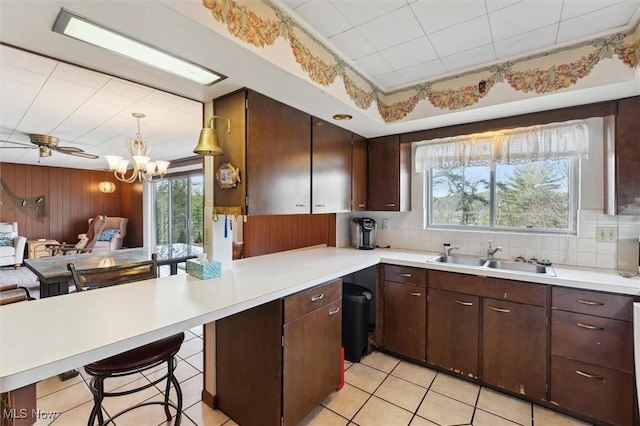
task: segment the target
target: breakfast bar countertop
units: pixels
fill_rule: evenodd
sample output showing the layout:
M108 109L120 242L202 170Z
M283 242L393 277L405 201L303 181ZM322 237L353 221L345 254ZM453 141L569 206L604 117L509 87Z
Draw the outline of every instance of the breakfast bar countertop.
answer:
M0 310L0 392L10 391L83 365L132 349L178 332L228 316L380 263L386 263L457 272L634 295L640 295L640 279L619 277L618 271L560 266L554 265L556 276L538 275L453 265L428 263L437 253L389 249L364 250L317 246L233 261L233 270L224 271L222 277L209 280L201 280L184 274L148 280L86 292L82 292L4 306Z

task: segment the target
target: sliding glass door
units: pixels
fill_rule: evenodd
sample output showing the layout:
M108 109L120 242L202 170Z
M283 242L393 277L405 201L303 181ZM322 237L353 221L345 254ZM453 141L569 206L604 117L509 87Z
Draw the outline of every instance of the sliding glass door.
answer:
M154 184L155 205L156 245L170 245L179 243L203 247L203 204L204 190L202 173L197 175L181 176L161 179Z

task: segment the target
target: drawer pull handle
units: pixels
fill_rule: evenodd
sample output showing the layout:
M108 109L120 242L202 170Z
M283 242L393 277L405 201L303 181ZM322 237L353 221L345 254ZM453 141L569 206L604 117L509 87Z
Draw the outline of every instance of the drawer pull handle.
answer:
M297 204L294 206L299 207L306 207L306 205L304 204Z
M419 292L409 292L406 294L413 296L419 296L417 297L421 296L421 293Z
M591 330L602 330L605 328L596 326L586 324L579 322L575 324L582 328L583 328Z
M400 273L399 275L403 277L410 278L412 277L412 274L408 273Z
M322 208L326 207L325 204L316 204L315 207L322 207Z
M317 294L319 295L315 295L311 297L311 301L313 302L323 299L324 295L325 294Z
M506 313L510 313L510 309L497 308L492 306L490 306L489 309L490 309L497 312Z
M579 370L574 371L579 375L587 378L600 380L604 380L604 378L603 376L593 375Z
M587 305L604 305L604 303L602 302L590 301L592 300L577 299L576 301L579 303Z
M329 311L329 316L331 316L337 314L340 310L341 309L337 307Z
M473 306L473 303L471 302L466 302L458 300L454 300L455 303L460 305L467 306Z
M360 208L364 208L365 206L365 204L358 204L359 209Z
M383 205L386 207L395 207L395 203L387 203Z

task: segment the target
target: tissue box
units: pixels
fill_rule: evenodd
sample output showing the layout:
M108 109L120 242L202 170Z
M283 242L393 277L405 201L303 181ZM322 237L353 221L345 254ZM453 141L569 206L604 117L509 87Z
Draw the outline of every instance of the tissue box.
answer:
M198 260L186 260L186 269L187 273L194 277L205 280L213 278L220 277L222 273L221 262L217 261L209 261L202 263Z

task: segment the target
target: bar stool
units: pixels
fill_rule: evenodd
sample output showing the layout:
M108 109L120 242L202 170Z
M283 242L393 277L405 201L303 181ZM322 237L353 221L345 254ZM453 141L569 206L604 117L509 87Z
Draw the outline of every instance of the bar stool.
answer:
M93 426L97 417L99 426L111 423L118 417L134 409L149 405L162 405L168 422L172 419L170 407L176 410L174 424L178 426L181 422L182 408L182 393L180 385L174 374L177 363L176 355L180 349L184 339L183 332L171 336L105 359L86 365L85 370L91 377L89 387L94 399L94 404L88 422L88 426ZM138 281L157 277L157 262L155 258L151 260L112 267L77 270L72 262L67 265L78 291L83 291ZM102 403L104 398L128 395L151 387L166 380L164 400L144 402L125 409L105 419L103 415ZM131 390L107 392L104 388L105 379L116 378L136 374L152 369L166 363L166 373L161 377L149 383ZM172 383L176 392L177 404L169 401L169 393Z
M89 386L94 398L94 405L88 421L88 426L93 426L97 417L99 425L105 425L111 422L121 415L139 407L150 405L163 405L167 420L170 421L172 417L169 407L175 408L176 412L174 424L178 426L181 422L182 406L182 394L180 385L174 374L177 363L176 355L179 350L184 339L184 332L169 337L85 366L85 370L92 378ZM111 397L127 395L146 389L159 383L166 379L165 396L163 401L157 401L143 402L121 411L107 419L103 418L102 402L105 397ZM151 369L166 362L167 372L161 377L145 385L130 390L118 392L105 392L104 387L104 379L115 378L135 374ZM173 384L177 397L177 405L169 400L170 384Z

